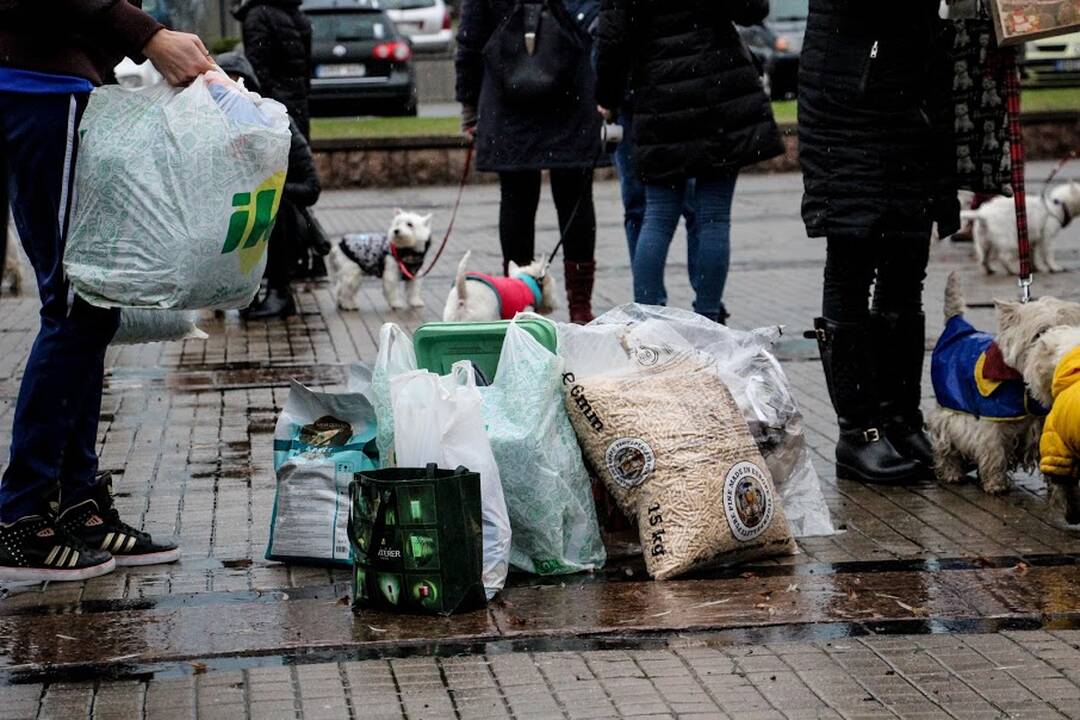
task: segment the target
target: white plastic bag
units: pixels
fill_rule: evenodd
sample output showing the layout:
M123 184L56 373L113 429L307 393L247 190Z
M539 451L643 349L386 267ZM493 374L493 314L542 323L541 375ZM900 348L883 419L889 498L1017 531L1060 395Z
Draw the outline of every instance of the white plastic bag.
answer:
M386 323L380 329L378 353L371 380L373 402L377 417L377 442L382 467L391 467L395 466L394 417L391 399L391 380L398 375L417 370L417 362L411 340L400 327L392 323Z
M488 433L502 479L513 530L512 565L536 574L565 574L601 568L606 560L588 474L563 401L563 359L543 347L531 334L514 322L507 329L493 385L480 388Z
M187 311L159 310L135 308L122 308L120 318L120 325L112 341L113 345L125 345L193 339L204 340L209 336L195 325L195 313Z
M263 273L267 243L284 187L291 138L288 117L282 105L244 90L220 73L211 71L182 90L159 84L135 90L107 87L94 90L82 123L80 157L75 178L79 203L65 251L64 269L78 295L98 306L186 309L245 307L254 297ZM224 110L211 94L210 86L229 87L230 108ZM251 117L264 118L265 122L249 122Z
M706 353L714 362L714 370L729 388L768 465L793 534L797 537L830 535L836 532L805 442L801 412L791 390L791 385L770 348L779 337L779 328L764 328L749 332L727 328L688 311L670 308L629 304L611 310L587 326L561 325L559 353L566 359L567 370L580 377L621 371L632 372L655 359L655 353L675 353L690 348Z
M511 528L500 475L484 425L481 409L481 397L476 386L471 366L467 361L454 364L452 375L441 377L427 371L413 371L398 375L390 381L396 462L398 466L422 468L433 462L445 470L462 466L480 475L483 530L483 580L488 600L503 588L508 573L511 547Z

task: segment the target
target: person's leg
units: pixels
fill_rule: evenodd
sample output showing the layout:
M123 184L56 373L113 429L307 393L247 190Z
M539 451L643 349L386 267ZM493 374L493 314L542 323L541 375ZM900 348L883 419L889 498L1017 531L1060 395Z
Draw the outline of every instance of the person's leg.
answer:
M722 300L730 263L730 215L736 180L735 174L718 178L698 179L695 185L695 215L698 234L695 263L692 267L691 285L695 290L694 310L699 314L721 323L727 320L727 312Z
M881 384L881 411L887 435L901 454L922 464L928 474L934 463L933 451L924 429L924 420L921 410L923 368L926 354L926 326L922 303L923 287L929 258L930 232L928 227L925 233L885 238L879 263L872 312L877 343L876 361L879 375L888 381Z
M878 238L829 238L823 295L823 315L814 322L829 395L837 415L840 432L836 449L837 477L862 482L895 484L907 482L917 477L920 471L918 464L903 457L889 440L882 424L880 403L879 376L875 366L875 347L868 298L876 270L882 240Z
M541 182L541 171L499 172L501 194L499 224L500 241L503 257L503 270L506 275L510 260L522 266L531 263L535 249L535 218L540 196Z
M78 125L87 101L87 95L19 95L0 93L0 140L7 163L7 182L16 226L36 276L41 303L40 328L28 358L14 413L10 460L0 486L0 580L78 580L110 572L116 564L106 552L93 551L55 527L48 501L59 491L60 503L71 502L93 493L97 468L96 444L105 351L119 324L119 311L96 308L71 295L63 270L63 251L73 211L74 173L78 147Z
M624 223L630 260L633 261L634 252L644 219L645 205L645 186L638 175L633 159L633 145L629 133L632 120L631 116L624 114L619 118L625 133L622 142L617 145L614 155L614 161L619 174L621 195L624 211Z
M667 299L664 284L664 273L667 255L682 210L685 182L680 182L672 185L646 184L646 206L645 217L633 260L634 301L643 304L659 305Z
M696 293L697 289L696 282L698 275L697 265L699 241L699 230L696 209L696 182L693 178L687 182L682 212L685 223L687 246L687 258L688 274L691 283L691 287Z
M551 185L563 238L564 273L570 322L584 325L593 319L591 303L595 274L595 262L596 222L593 198L593 168L580 169L557 169L551 171Z
M297 234L296 211L284 198L279 207L278 215L270 236L267 251L267 262L264 276L267 282L267 291L264 298L250 307L243 315L250 320L259 320L288 317L297 314L296 305L290 287L293 268L297 265Z

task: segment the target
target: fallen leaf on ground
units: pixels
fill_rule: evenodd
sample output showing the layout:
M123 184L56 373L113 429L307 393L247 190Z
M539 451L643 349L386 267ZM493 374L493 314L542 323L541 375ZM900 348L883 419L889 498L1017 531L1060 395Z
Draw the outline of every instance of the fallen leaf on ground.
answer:
M204 663L191 661L189 664L193 669L193 674L202 674L208 671L208 666Z

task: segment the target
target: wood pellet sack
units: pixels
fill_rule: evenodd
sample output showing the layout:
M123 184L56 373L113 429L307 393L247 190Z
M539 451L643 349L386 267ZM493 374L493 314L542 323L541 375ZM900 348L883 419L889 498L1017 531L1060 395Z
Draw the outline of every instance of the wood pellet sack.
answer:
M637 520L647 571L656 579L668 579L704 566L733 563L796 552L794 541L767 467L728 388L710 368L708 360L695 353L664 358L664 353L639 352L637 358L642 370L628 375L597 376L579 379L568 373L564 378L566 405L585 457L627 515Z

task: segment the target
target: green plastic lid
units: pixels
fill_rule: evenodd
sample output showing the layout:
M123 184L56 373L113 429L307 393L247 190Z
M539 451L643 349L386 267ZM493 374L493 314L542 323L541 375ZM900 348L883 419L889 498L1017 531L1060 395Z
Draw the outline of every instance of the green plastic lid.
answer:
M419 367L441 375L449 374L454 363L463 360L471 360L489 381L494 381L503 342L510 321L469 323L430 323L420 326L414 333L414 348ZM552 352L557 352L557 330L554 323L540 318L523 318L515 321L542 345Z

